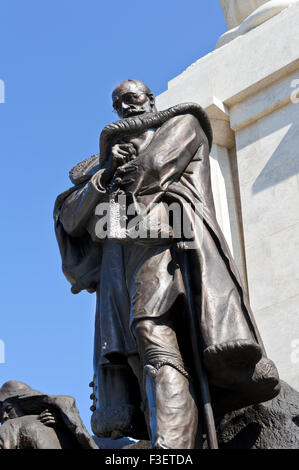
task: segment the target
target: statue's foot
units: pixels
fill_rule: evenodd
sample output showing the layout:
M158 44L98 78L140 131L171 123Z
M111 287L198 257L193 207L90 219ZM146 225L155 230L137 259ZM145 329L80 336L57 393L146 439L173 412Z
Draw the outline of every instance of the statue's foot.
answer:
M266 393L272 388L276 386L279 380L276 368L272 361L264 357L260 346L256 343L243 340L238 340L208 347L204 352L204 362L211 384L219 387L241 392L253 392L258 388L262 394L264 389Z
M256 343L240 339L210 346L204 350L204 363L210 376L211 375L223 376L224 380L229 380L228 374L231 369L241 368L245 366L253 366L261 360L263 354L260 346Z

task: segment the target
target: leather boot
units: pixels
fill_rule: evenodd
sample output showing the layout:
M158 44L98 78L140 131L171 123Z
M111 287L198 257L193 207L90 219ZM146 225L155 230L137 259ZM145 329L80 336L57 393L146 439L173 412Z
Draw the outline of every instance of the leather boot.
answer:
M159 449L192 449L194 448L198 424L198 412L194 397L193 388L191 381L181 373L173 367L169 365L164 365L157 370L154 366L149 365L144 367L144 388L147 401L147 419L152 442L152 448Z

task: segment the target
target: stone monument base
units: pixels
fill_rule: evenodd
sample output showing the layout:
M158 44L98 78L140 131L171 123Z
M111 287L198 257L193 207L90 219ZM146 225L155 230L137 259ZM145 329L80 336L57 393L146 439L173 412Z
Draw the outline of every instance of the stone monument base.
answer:
M286 383L282 381L280 394L274 399L268 402L252 406L239 411L227 414L218 425L218 431L219 447L225 449L299 449L299 392L296 391Z

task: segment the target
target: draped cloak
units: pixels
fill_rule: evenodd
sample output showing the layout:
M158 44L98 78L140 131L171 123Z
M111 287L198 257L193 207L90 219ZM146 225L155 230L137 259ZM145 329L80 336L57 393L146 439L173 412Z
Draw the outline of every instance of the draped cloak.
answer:
M130 199L146 208L146 216L150 215L153 204L178 203L183 213L195 227L191 248L173 239L173 244L177 249L176 261L184 286L184 292L178 292L178 296L183 297L180 306L168 305L168 309L174 308L180 323L190 325L184 342L190 343L192 362L203 360L211 383L214 410L216 415L273 398L279 391L279 380L275 366L267 357L237 268L216 218L211 185L209 155L212 143L212 132L208 116L198 104L189 103L176 106L164 111L146 114L116 122L106 127L101 134L100 154L85 160L71 170L70 177L75 186L57 197L54 211L55 229L62 259L62 270L72 285L72 292L77 293L84 289L99 293L101 288L101 268L104 243L95 236L95 228L99 217L95 215L95 206L117 193L117 184L106 186L100 178L108 169L112 144L123 138L132 139L150 129L154 130L153 138L146 148L140 149L132 164L126 192ZM116 428L120 434L144 438L140 414L140 396L134 392L138 385L128 366L122 361L115 360L109 365L102 354L102 347L97 338L100 333L96 329L95 336L94 390L96 397L92 421L95 434L106 437L112 435ZM228 349L235 349L237 358L249 342L260 351L260 357L253 358L251 366L246 368L239 359L224 358ZM196 386L196 368L190 364ZM105 310L97 313L105 323ZM194 208L200 207L199 214ZM142 241L150 244L152 240Z

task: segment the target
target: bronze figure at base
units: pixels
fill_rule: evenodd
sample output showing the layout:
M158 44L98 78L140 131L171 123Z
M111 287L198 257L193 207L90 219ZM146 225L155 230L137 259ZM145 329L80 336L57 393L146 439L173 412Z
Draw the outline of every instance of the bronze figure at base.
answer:
M98 447L88 433L81 419L73 397L42 394L41 392L34 390L24 383L17 381L7 381L0 389L0 421L2 424L0 428L0 449L76 449L80 448L89 449L97 449Z

